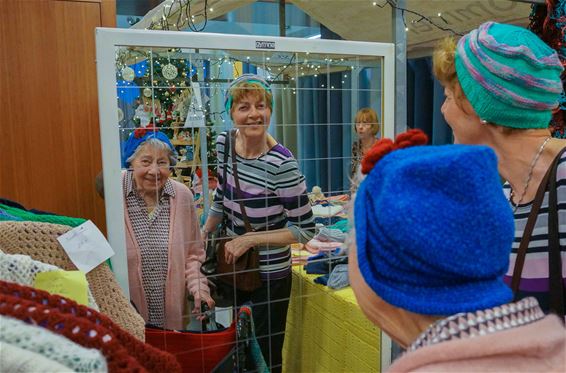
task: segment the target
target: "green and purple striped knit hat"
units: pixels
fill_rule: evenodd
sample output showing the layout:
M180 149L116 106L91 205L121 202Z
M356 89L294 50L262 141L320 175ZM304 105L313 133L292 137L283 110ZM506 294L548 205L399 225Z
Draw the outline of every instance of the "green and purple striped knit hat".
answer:
M530 31L520 27L492 22L486 22L460 39L456 48L455 63L457 76L464 93L479 117L488 122L507 127L528 129L529 128L547 128L551 119L552 111L558 104L559 97L563 90L560 75L563 69L556 52Z

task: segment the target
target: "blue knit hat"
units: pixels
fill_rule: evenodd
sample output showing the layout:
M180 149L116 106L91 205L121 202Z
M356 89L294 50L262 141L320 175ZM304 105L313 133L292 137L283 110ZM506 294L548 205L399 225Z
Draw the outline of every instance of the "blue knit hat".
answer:
M257 83L265 89L268 94L272 95L270 85L265 79L260 76L256 74L243 74L236 79L231 82L225 94L225 99L224 103L225 109L227 114L229 114L232 106L233 94L233 88L240 84L244 82L251 83ZM273 99L272 104L270 108L273 112Z
M463 92L480 118L488 122L503 126L515 128L548 128L553 109L557 107L560 95L563 90L560 75L563 69L557 53L532 32L520 27L492 22L486 22L460 39L458 43L455 58L456 73Z
M130 165L126 162L135 152L137 148L149 139L154 138L163 142L171 149L174 155L177 155L174 147L167 136L154 127L146 127L144 128L139 128L130 134L127 140L122 144L121 149L121 154L122 168L126 168Z
M498 173L496 154L486 146L448 145L444 146L420 146L393 151L382 158L369 173L358 189L354 206L357 252L360 272L371 289L386 302L403 309L425 315L449 315L493 307L510 301L513 294L502 278L509 266L509 257L514 236L513 214L502 190Z

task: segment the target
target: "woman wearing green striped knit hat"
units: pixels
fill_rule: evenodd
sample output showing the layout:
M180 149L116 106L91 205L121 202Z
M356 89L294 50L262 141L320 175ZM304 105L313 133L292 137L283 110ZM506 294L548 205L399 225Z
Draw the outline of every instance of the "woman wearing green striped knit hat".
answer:
M518 251L538 187L555 159L566 145L566 140L551 138L549 124L553 110L557 109L559 99L564 91L561 76L563 69L557 54L533 33L521 27L490 22L486 22L460 39L457 43L451 38L443 40L436 48L433 59L434 74L444 86L446 98L442 108L442 114L453 131L455 143L488 145L497 153L499 173L505 179L504 190L514 211L515 225L515 237L509 268L504 279L510 285ZM566 245L560 245L560 254L549 254L548 215L548 191L547 196L543 199L530 240L527 233L525 240L528 244L524 264L521 271L515 276L520 279L516 298L535 296L544 310L563 314L564 278L566 270ZM566 155L560 157L556 176L558 216L566 217ZM566 220L560 222L558 232L561 237L566 235ZM461 190L464 195L474 191Z

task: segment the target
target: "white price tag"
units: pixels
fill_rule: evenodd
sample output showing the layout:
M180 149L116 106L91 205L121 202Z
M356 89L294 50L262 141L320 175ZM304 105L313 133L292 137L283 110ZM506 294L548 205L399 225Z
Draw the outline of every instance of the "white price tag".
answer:
M57 238L71 260L79 270L87 273L106 260L114 255L113 250L104 236L92 221L89 220Z

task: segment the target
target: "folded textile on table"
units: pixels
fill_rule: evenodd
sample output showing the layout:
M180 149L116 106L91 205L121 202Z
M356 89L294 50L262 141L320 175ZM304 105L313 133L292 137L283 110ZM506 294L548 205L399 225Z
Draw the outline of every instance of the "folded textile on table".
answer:
M326 286L328 286L327 285L329 278L329 274L324 274L324 275L317 277L313 280L315 282L313 283L320 284Z
M328 279L327 286L336 290L344 288L349 286L348 268L348 264L337 264L334 268L330 274Z
M339 229L337 229L326 227L324 227L319 230L317 235L313 238L322 242L338 242L342 243L346 241L345 240L347 235Z
M36 209L27 209L26 207L19 203L15 201L13 201L9 199L4 198L0 198L0 204L2 204L11 207L17 208L34 214L43 215L57 215L57 214L50 212L40 210Z
M28 324L15 318L0 315L0 340L6 343L43 356L77 372L105 372L108 370L105 357L98 350L84 347L62 336L41 327Z
M329 205L324 206L322 205L318 205L312 206L312 211L314 216L317 217L329 217L334 216L338 214L343 211L344 207L342 206L338 206L327 204Z
M56 266L55 266L34 260L26 255L20 255L16 254L12 255L3 253L0 248L0 280L33 287L34 280L37 274L39 273L62 270ZM99 309L89 287L88 290L88 306L93 309L98 311Z
M27 373L31 372L54 373L68 373L75 371L53 360L51 360L40 354L23 349L0 341L0 359L2 372L9 373Z
M21 218L25 221L40 222L48 223L59 224L75 227L85 222L87 219L56 215L38 214L25 210L20 209L15 207L11 207L0 203L0 208L5 212L13 216Z
M315 224L320 224L324 226L329 226L334 225L339 222L346 219L343 218L345 217L337 216L323 217L319 216L315 216Z
M306 274L329 274L337 264L348 264L348 257L341 255L334 255L326 253L322 253L308 258L308 262L305 268Z
M312 239L307 243L305 245L305 249L311 253L316 254L320 252L329 252L334 251L341 248L344 242L324 242L317 239Z

